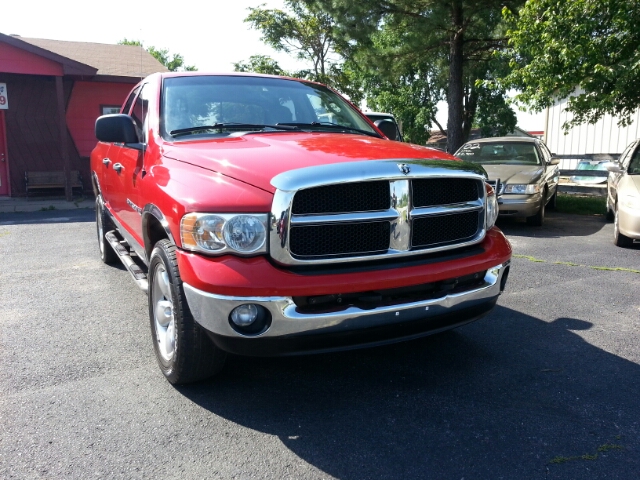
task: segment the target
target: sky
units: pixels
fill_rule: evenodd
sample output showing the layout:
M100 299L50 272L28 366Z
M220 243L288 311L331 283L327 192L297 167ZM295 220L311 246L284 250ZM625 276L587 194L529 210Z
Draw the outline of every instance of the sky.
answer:
M249 13L248 8L265 4L267 8L283 8L283 0L199 0L179 1L156 0L152 2L143 2L139 0L109 0L102 2L87 0L26 1L14 0L4 0L0 9L0 34L15 34L25 37L114 44L123 39L142 41L143 45L169 49L173 53L181 53L187 65L195 65L200 71L221 72L233 72L233 63L248 59L251 55L262 54L275 58L284 70L301 69L301 65L293 56L277 52L260 41L260 34L243 21ZM544 130L544 112L536 115L525 114L518 112L518 126L527 130ZM442 125L446 125L446 104L441 104L437 118Z

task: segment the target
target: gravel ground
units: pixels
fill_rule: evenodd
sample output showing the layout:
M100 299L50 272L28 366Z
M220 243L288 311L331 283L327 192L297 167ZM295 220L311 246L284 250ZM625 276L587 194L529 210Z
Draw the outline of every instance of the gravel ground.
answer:
M150 339L145 295L137 289L124 269L102 265L98 255L92 211L51 212L0 214L0 479L21 478L402 479L578 479L591 478L632 479L640 477L640 247L628 250L612 245L612 226L601 217L583 217L549 213L544 228L531 227L519 222L500 222L515 248L508 288L493 313L473 324L432 337L391 346L337 354L280 359L231 358L221 376L209 382L176 389L166 382L157 368Z

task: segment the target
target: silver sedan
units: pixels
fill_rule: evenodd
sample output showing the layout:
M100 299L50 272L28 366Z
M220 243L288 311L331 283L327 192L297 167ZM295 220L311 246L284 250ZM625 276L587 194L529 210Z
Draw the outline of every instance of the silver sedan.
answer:
M607 220L614 220L614 243L621 247L629 247L636 243L640 243L640 140L636 140L629 145L622 154L617 162L611 162L606 165L609 175L607 185Z
M466 143L454 154L463 160L481 164L487 173L489 181L497 189L500 201L499 215L526 218L528 224L539 226L543 225L546 205L555 209L559 176L558 159L554 158L544 143L534 137L497 137L474 140Z

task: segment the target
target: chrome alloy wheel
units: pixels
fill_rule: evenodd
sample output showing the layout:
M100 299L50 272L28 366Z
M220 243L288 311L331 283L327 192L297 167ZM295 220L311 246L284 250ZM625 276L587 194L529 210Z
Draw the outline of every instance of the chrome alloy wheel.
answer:
M176 337L176 332L175 321L173 311L173 300L171 292L171 287L168 274L162 264L157 264L155 270L152 291L152 296L154 315L154 321L158 350L164 361L169 362L172 360L175 353Z

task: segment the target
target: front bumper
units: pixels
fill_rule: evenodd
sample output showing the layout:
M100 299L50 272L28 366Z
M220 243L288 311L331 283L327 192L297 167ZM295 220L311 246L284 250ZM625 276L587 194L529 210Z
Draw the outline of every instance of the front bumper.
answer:
M214 343L224 350L244 355L264 356L296 354L338 350L383 344L431 334L459 326L481 317L490 311L505 286L509 268L509 260L487 270L482 284L466 291L415 302L365 309L347 305L343 310L324 313L301 313L291 297L280 296L268 297L236 297L213 294L199 290L186 283L184 289L188 303L196 321L208 332ZM271 314L271 326L258 336L246 336L239 333L231 326L229 318L231 312L235 307L248 303L259 304Z
M499 199L499 216L505 216L528 217L535 215L539 210L542 200L542 195L539 193L532 195L525 195L503 194Z

